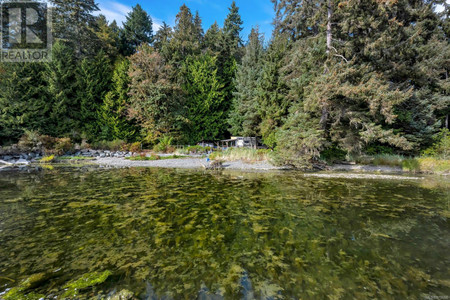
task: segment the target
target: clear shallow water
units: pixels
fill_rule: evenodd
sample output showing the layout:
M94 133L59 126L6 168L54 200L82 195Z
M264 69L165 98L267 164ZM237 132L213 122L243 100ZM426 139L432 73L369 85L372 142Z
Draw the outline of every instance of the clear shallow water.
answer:
M124 169L102 170L57 169L37 172L0 172L0 298L11 295L11 288L17 287L19 298L38 294L60 299L66 293L70 283L82 278L106 277L91 286L76 290L76 299L85 299L125 289L132 291L140 299L253 299L368 299L421 299L433 296L450 296L450 196L448 183L428 181L307 178L297 173L207 173L186 170Z

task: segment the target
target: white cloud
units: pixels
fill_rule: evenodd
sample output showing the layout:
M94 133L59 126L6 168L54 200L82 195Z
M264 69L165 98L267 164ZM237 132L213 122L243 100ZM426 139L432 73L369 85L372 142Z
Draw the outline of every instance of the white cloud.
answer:
M133 9L129 6L127 6L117 2L113 1L99 1L98 8L99 6L100 11L96 12L96 15L103 14L107 19L107 20L111 22L115 20L119 26L122 26L122 24L126 19L126 15Z
M109 22L116 21L119 26L122 26L122 23L126 21L126 16L132 9L132 7L125 5L115 1L101 0L98 5L100 11L96 12L96 15L103 14ZM156 32L160 28L162 24L161 20L152 17L153 23L153 31Z

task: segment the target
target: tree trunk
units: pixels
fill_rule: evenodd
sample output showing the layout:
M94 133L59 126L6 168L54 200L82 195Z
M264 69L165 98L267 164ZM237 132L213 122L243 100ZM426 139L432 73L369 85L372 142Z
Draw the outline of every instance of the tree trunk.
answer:
M326 32L327 40L326 42L327 44L326 52L328 59L330 58L332 47L332 15L333 13L331 0L327 0L327 28ZM328 109L325 103L323 103L321 120L320 121L320 125L321 123L323 129L326 129L326 126L328 118ZM325 67L325 73L327 73L329 68Z
M327 37L327 48L326 52L328 56L329 55L331 51L332 45L332 24L331 22L333 13L331 0L328 0L327 3L327 29L326 33Z

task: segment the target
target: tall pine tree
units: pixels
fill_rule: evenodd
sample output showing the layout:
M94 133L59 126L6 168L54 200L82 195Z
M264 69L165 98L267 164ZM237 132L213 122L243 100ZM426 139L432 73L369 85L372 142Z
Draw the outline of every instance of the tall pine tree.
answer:
M234 93L233 106L230 116L229 122L231 126L231 133L235 135L252 136L260 136L259 125L261 122L261 111L259 107L258 96L258 89L262 75L263 65L262 60L264 56L264 50L263 46L264 40L258 29L253 28L249 36L249 41L245 49L245 54L240 65L238 66L235 80L236 92Z

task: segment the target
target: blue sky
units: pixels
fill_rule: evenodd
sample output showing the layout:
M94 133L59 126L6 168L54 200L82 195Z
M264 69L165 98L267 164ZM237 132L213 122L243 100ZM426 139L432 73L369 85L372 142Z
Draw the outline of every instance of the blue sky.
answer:
M125 19L125 15L138 3L151 15L154 23L154 31L164 21L173 27L175 21L175 17L179 10L180 6L184 3L191 9L194 14L197 9L203 21L203 25L206 31L216 20L221 27L228 13L228 9L231 4L232 0L144 0L140 1L134 0L97 0L101 11L99 12L105 15L109 21L116 20L120 25ZM272 28L272 21L274 16L273 5L270 0L236 0L242 18L244 22L242 36L246 41L252 27L259 26L261 32L265 34L266 40L270 39Z

